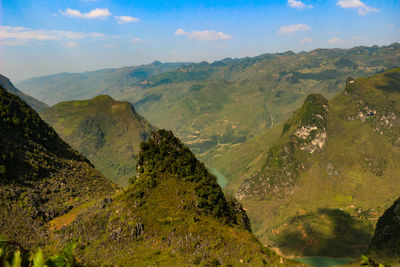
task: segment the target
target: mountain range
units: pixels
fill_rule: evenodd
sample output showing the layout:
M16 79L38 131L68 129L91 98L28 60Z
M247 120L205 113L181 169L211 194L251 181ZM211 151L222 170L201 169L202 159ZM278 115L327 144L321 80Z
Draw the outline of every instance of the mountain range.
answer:
M396 67L400 66L400 45L395 43L389 46L357 47L349 49L318 49L308 52L295 53L290 51L285 53L265 54L256 57L235 59L229 58L211 63L203 62L194 64L184 64L148 77L132 80L125 78L131 75L126 68L114 70L109 81L104 83L105 76L102 71L79 74L62 74L37 78L17 84L19 89L49 104L72 99L86 99L101 94L108 94L118 100L127 100L134 104L136 110L152 124L158 127L172 130L181 139L204 161L213 168L213 161L228 149L289 118L310 93L319 93L329 99L342 90L347 77L364 77ZM108 85L100 86L95 83Z
M55 131L42 120L36 112L17 96L10 93L0 86L0 145L2 156L0 160L0 189L1 193L0 212L0 233L12 241L6 241L1 237L0 263L8 266L11 252L12 266L23 263L43 266L44 256L56 254L65 247L66 253L60 256L50 257L51 263L84 266L114 265L123 266L171 265L176 266L199 265L217 266L222 264L226 265L299 266L303 265L291 260L284 259L263 246L251 233L249 219L239 203L231 198L225 197L215 178L181 141L169 131L157 130L147 142L142 142L138 156L137 176L126 189L122 190L99 173L86 158L74 150L59 137ZM21 258L27 254L26 250L34 251L43 248L29 258ZM18 246L12 250L6 246Z
M0 233L19 246L32 251L42 248L47 257L66 248L78 265L168 265L172 266L205 265L293 266L301 264L277 255L292 257L317 256L361 258L362 265L397 265L400 261L397 244L399 232L400 161L400 45L396 43L388 46L358 47L350 49L318 49L310 52L265 54L254 58L226 59L212 63L161 63L78 74L60 74L32 79L19 84L41 100L45 95L51 103L71 99L81 99L58 103L50 108L16 89L6 77L0 76L0 198ZM224 181L224 193L209 168ZM0 235L0 261L2 257L3 240ZM159 130L153 125L174 130ZM37 108L40 115L27 104ZM197 155L206 165L197 160Z

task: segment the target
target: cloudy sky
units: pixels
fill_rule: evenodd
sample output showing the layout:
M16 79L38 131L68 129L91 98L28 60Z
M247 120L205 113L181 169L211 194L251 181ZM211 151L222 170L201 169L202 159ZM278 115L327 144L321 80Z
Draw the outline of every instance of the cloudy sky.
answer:
M385 45L400 41L400 2L396 0L290 0L273 1L215 0L194 1L172 0L133 1L123 0L47 0L0 0L0 73L7 76L16 82L30 77L62 72L79 72L105 68L144 64L157 60L165 62L188 61L213 61L228 57L242 57L291 50L295 52L317 48L347 48L359 45Z

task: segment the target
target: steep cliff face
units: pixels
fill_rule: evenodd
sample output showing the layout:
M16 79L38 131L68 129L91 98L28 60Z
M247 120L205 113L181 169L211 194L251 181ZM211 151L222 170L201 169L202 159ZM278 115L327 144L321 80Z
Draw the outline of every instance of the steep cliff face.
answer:
M28 249L44 245L49 239L48 223L55 218L63 215L72 209L101 197L114 193L117 187L98 172L86 158L74 150L58 136L56 132L41 119L37 113L20 98L0 87L0 193L0 234L21 244Z
M324 148L326 144L328 136L327 131L327 120L329 111L328 102L322 95L309 95L302 106L284 126L282 132L280 140L269 150L267 160L259 173L243 181L236 195L239 200L244 199L269 199L273 197L284 198L290 193L297 182L300 172L305 171L310 167L310 156L315 153L320 153Z

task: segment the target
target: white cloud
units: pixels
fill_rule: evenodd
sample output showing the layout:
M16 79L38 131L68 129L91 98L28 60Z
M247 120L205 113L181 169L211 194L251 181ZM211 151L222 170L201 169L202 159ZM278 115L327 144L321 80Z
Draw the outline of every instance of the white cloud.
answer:
M211 30L196 31L188 32L182 29L178 29L175 31L175 35L180 36L186 36L191 39L207 41L222 40L227 40L232 39L232 36L228 34L222 33L224 32L219 32Z
M303 1L292 0L288 0L288 3L289 7L293 8L302 9L311 8L314 6L310 5L307 5L302 2Z
M277 32L278 34L285 35L289 35L299 31L306 31L311 30L311 27L307 26L309 25L301 24L294 24L296 25L292 25L282 26Z
M131 41L134 43L141 43L142 41L142 39L138 38L133 38Z
M334 37L328 40L328 42L332 44L340 43L344 41L343 40L337 37Z
M113 16L118 20L116 21L120 24L124 23L137 22L139 21L139 19L135 17L127 16Z
M76 47L77 45L77 43L73 42L68 42L64 45L67 47Z
M105 44L105 47L108 48L117 48L118 46L114 44Z
M37 41L65 40L74 40L88 38L99 38L106 37L106 35L99 33L95 33L73 32L69 31L49 30L35 30L27 28L21 27L4 26L0 26L0 36L3 45L6 41L10 45L18 45L26 43L28 41L36 40Z
M111 14L111 12L106 8L102 9L96 8L87 13L81 13L80 11L72 9L68 9L65 11L60 13L62 14L69 17L81 18L90 19L94 19L98 18L100 19L104 19L108 18Z
M188 34L189 33L182 29L178 29L175 31L175 35L179 36Z
M358 10L358 14L361 15L365 15L369 13L370 12L378 12L379 10L375 8L368 6L363 2L360 0L339 0L336 4L342 8L355 8Z
M310 43L313 43L313 40L311 38L306 37L304 38L303 38L299 41L303 44Z

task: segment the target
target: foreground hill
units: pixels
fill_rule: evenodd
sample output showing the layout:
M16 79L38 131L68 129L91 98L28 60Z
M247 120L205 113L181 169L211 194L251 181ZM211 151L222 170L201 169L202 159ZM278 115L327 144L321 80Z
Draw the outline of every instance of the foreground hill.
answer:
M86 158L72 149L57 134L51 127L47 125L31 107L18 97L8 92L0 86L0 219L0 235L17 242L27 249L45 245L49 238L49 223L56 218L63 215L77 207L114 193L117 187L98 172Z
M38 112L39 112L47 108L49 107L45 103L41 102L34 98L26 94L25 94L16 88L15 87L8 78L0 74L0 86L2 87L9 92L15 94L26 102L34 109Z
M392 265L396 266L400 264L400 211L400 199L397 199L390 208L387 209L381 217L380 217L376 226L375 233L369 248L368 253L374 261L388 265Z
M111 199L107 199L81 212L73 223L54 233L55 239L64 244L74 240L78 240L76 255L78 259L88 265L144 266L152 265L163 266L177 266L200 265L212 266L223 265L237 266L244 264L250 266L282 266L297 265L295 262L281 258L261 245L250 232L250 227L246 213L234 199L226 198L214 178L207 170L181 142L168 131L160 130L153 134L149 141L141 144L141 150L138 157L138 176L132 185Z
M64 101L80 99L80 100L92 98L100 94L114 95L125 88L142 81L154 75L167 71L175 69L184 65L186 63L163 63L156 61L150 64L138 66L126 67L115 69L105 69L81 73L62 73L53 75L34 78L18 83L18 87L29 94L45 102L51 106L59 102Z
M55 79L51 76L44 77L18 84L20 88L37 98L46 102L50 98L57 97L47 103L64 100L93 97L102 92L110 95L116 99L123 99L132 102L137 110L153 124L166 129L170 129L204 161L212 168L216 158L220 157L226 150L240 143L284 120L288 119L310 93L319 93L329 98L342 90L347 77L366 77L382 71L400 66L400 45L396 43L388 46L358 47L347 49L318 49L308 52L295 53L291 52L259 55L261 56L236 59L229 58L209 64L205 62L186 65L129 83L124 83L126 74L113 76L114 83L108 85L100 91L100 86L93 86L92 80L101 81L92 72L69 77L65 75ZM83 91L83 95L70 95ZM80 90L70 90L72 85ZM43 88L49 88L44 93ZM75 80L80 77L79 83Z
M106 95L101 95L90 100L62 102L45 110L41 113L42 118L54 128L60 136L70 144L75 149L79 151L89 158L92 163L107 177L120 185L127 186L129 178L136 175L136 160L135 158L139 151L140 142L147 140L154 128L143 117L136 113L135 109L130 103L117 101Z
M251 140L249 144L244 144L233 149L231 153L227 153L225 166L241 160L247 163L238 168L240 174L228 184L227 190L235 192L238 199L242 201L252 220L255 233L264 242L277 247L285 254L304 255L358 256L366 250L373 234L374 226L378 218L400 193L400 167L398 163L400 159L400 69L394 69L368 78L348 79L345 90L329 101L320 95L309 95L300 109L296 111L290 119L268 132ZM255 147L255 151L245 151Z

